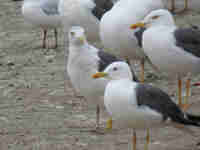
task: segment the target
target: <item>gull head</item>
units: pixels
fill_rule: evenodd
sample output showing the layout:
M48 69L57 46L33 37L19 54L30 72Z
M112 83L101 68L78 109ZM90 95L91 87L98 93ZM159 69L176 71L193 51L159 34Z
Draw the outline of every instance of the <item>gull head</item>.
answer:
M96 79L97 78L105 78L111 80L129 79L132 80L132 74L130 69L127 63L120 61L119 62L115 62L111 64L102 72L98 72L92 76L92 77Z
M86 44L84 43L88 43L87 42L84 29L82 27L78 26L73 26L69 31L69 36L68 34L70 44L76 45L80 45L79 46Z
M151 12L149 12L151 13L147 15L142 21L135 24L132 24L130 28L133 29L135 29L139 27L143 27L147 28L158 25L161 25L174 26L175 24L172 14L167 10L163 9L157 9L159 10L155 10Z

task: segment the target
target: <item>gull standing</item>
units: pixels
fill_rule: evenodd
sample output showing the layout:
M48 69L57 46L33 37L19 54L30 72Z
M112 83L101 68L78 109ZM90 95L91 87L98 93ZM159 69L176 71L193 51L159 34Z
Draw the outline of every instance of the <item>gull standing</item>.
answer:
M119 0L112 8L112 9L104 14L100 22L100 37L102 41L105 48L111 49L115 54L126 59L127 60L140 60L142 69L141 72L141 80L143 83L144 79L144 59L146 59L144 52L138 47L138 41L136 36L131 36L133 35L129 27L132 22L137 22L143 19L147 14L153 10L157 9L164 8L164 4L162 0Z
M57 48L57 29L61 24L61 20L60 16L58 12L58 6L59 0L24 0L22 7L22 13L25 19L25 20L34 25L42 28L43 32L43 42L42 47L46 49L47 32L48 29L54 29L55 39L55 43L54 47Z
M200 30L192 28L178 28L175 24L173 17L169 11L162 9L153 11L144 18L144 20L131 26L132 29L136 29L138 27L145 27L146 29L143 34L142 43L145 54L149 57L152 63L160 70L168 73L169 75L178 77L178 87L179 105L185 109L189 106L188 103L188 99L190 88L190 83L191 79L189 77L186 83L186 95L185 104L182 103L182 95L181 91L182 85L181 78L186 75L196 74L200 73L200 67L199 69L200 61Z
M93 43L99 42L100 41L99 34L99 21L104 13L112 8L112 7L114 3L112 0L60 0L58 9L62 19L62 27L63 25L65 48L66 48L64 56L65 64L67 63L68 51L68 33L69 29L73 26L81 26L85 29L85 33L87 37L87 40ZM67 80L67 70L65 70L65 83Z
M121 62L114 62L105 69L104 72L98 72L92 76L97 79L102 78L110 81L109 82L106 87L104 97L104 102L106 109L112 117L121 128L131 128L135 130L140 129L145 129L163 127L167 125L186 131L191 134L194 133L186 126L193 126L200 127L200 116L195 116L191 114L183 112L170 98L168 94L158 88L152 86L147 84L143 84L132 81L132 75L129 67L127 63ZM136 134L134 130L133 139L133 149L136 150ZM148 134L145 149L148 150L149 136Z
M112 62L119 61L119 59L114 56L96 48L91 45L89 45L86 38L84 29L83 28L78 26L75 26L70 29L69 34L69 54L67 67L67 71L70 78L72 84L76 91L77 92L78 92L88 100L90 105L94 104L97 105L96 113L97 115L96 122L96 126L98 129L99 125L99 117L100 107L99 107L103 102L104 90L107 83L107 80L104 79L94 80L91 78L92 74L96 73L98 71L103 71L105 67L112 63ZM111 121L110 119L109 124Z

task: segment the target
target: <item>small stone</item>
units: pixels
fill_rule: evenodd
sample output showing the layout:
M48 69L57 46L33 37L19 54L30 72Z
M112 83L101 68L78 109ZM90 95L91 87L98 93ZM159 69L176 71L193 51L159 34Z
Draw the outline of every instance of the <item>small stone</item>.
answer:
M51 56L46 56L46 58L48 62L48 63L52 63L54 59L54 55L49 55Z
M22 100L24 99L21 97L17 97L16 101L17 100L19 101Z
M56 109L64 109L64 106L56 106Z
M10 87L14 87L14 84L13 83L9 83L8 86Z
M10 61L8 61L7 64L9 66L14 66L16 64L14 62Z
M9 122L7 118L8 117L0 117L0 120L5 122Z

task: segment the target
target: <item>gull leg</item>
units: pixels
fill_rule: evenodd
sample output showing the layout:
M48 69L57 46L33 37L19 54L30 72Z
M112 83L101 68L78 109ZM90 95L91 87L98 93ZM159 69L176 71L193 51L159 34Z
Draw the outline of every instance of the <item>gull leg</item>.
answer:
M97 105L96 110L96 129L99 129L100 127L99 123L100 121L100 107L101 106Z
M188 0L184 0L184 8L181 10L175 13L182 13L188 10ZM172 12L174 12L173 10Z
M184 100L184 104L182 104L182 109L185 111L189 108L190 104L189 105L188 100L190 95L191 85L191 80L189 77L186 82L186 95Z
M183 8L184 11L188 9L188 0L185 0L184 3L184 10Z
M68 77L67 69L68 55L69 52L68 47L69 44L68 39L68 31L65 31L63 27L64 37L64 91L67 92L68 84L69 83L69 86L72 87L73 87L71 82L69 82L70 80L69 75Z
M109 118L107 121L106 126L107 131L108 130L112 129L112 118Z
M182 13L188 10L188 0L184 0L184 8L178 12L176 13Z
M126 59L126 63L130 66L131 71L133 75L133 80L136 81L138 80L136 76L135 77L135 73L133 69L132 70L132 66L130 61L127 57Z
M45 48L46 48L46 42L47 30L45 28L43 31L43 43L42 47Z
M184 0L184 8L179 12L177 13L182 13L188 10L188 0Z
M140 82L143 83L144 83L144 64L145 62L143 58L141 61L141 69Z
M186 97L184 103L184 104L188 104L188 99L190 94L190 90L192 89L190 89L191 85L190 87L191 83L191 79L189 77L186 82Z
M150 142L150 131L148 127L146 137L146 142L144 148L144 150L148 150L148 146Z
M134 128L132 133L133 135L132 139L133 145L132 149L135 150L136 150L136 146L137 140L135 129L134 131Z
M171 0L171 9L170 9L173 13L175 10L175 0Z
M182 106L182 81L180 77L178 77L178 104L181 108Z
M55 43L54 48L57 48L58 42L58 35L56 27L54 30L55 39Z

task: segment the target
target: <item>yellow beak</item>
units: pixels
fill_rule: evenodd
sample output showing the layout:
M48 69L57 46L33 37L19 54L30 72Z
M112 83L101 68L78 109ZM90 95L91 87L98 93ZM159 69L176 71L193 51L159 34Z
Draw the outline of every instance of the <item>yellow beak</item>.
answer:
M139 23L133 24L129 27L132 29L135 29L139 27L145 27L145 24L141 22L137 22Z
M97 78L101 78L107 76L108 74L104 72L97 72L96 74L92 75L92 78L97 79Z
M78 37L79 41L82 43L84 43L85 38L83 37Z

